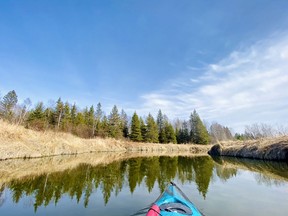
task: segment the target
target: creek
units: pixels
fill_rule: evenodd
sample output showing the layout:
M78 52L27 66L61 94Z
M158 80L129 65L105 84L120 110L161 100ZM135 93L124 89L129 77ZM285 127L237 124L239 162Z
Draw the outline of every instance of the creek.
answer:
M55 158L8 161L1 161L0 178L0 215L12 216L17 215L25 216L32 215L69 215L73 216L94 215L121 215L125 216L132 215L151 204L160 194L171 180L175 182L187 196L206 216L245 215L261 216L266 215L287 215L288 209L288 167L287 163L268 162L252 160L242 160L230 158L212 158L208 156L163 156L116 158L111 161L111 154L103 163L92 163L93 159L83 159L79 160L78 156L69 157L69 161L80 161L72 166L68 164L67 160L64 156ZM51 170L51 159L55 167ZM97 160L98 155L91 157ZM46 164L47 168L39 169Z

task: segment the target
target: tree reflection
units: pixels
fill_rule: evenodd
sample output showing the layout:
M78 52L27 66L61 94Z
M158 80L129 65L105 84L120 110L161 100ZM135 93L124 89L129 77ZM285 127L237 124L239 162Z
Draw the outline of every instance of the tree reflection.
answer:
M205 199L207 194L210 181L211 177L212 177L214 164L210 157L200 157L198 158L194 158L192 159L193 161L192 165L194 169L195 173L195 181L197 185L198 189L198 191L202 194Z
M55 205L58 203L62 196L67 195L78 202L83 199L84 208L89 205L89 199L94 190L101 191L104 203L107 204L113 192L117 196L122 189L125 181L127 181L132 194L136 187L142 183L146 185L148 191L151 192L156 182L157 182L161 191L163 191L167 183L178 177L182 183L194 181L197 185L199 192L205 197L208 190L209 184L213 171L213 160L209 157L153 157L143 158L139 157L121 161L114 162L107 165L103 165L93 166L89 164L81 164L76 168L66 170L62 172L48 173L36 176L32 176L21 179L14 180L7 184L13 195L13 202L18 203L22 196L33 196L35 200L34 203L34 208L36 212L39 206L45 206L54 201Z

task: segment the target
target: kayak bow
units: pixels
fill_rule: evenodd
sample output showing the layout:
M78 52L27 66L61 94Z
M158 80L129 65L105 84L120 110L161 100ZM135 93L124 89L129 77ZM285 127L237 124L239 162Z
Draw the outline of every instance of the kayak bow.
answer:
M146 215L147 216L193 216L203 216L201 213L187 197L176 185L175 183L171 182L165 190L160 196L153 204Z

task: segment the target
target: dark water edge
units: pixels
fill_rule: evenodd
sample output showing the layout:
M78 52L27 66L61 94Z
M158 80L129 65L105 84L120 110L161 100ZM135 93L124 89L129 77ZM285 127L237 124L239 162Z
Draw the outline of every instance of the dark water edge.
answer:
M0 215L132 215L151 204L165 188L170 181L174 181L205 215L241 215L245 214L254 215L286 215L288 208L288 163L267 162L251 160L245 160L230 158L212 158L208 156L192 157L174 156L176 157L140 157L120 160L106 164L94 165L82 163L75 167L61 171L35 174L5 181L0 177Z

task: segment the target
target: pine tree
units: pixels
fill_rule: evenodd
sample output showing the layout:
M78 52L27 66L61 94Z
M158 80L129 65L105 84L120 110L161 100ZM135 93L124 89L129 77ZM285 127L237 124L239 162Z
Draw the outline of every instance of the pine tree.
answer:
M108 137L110 132L110 128L109 121L106 115L105 116L104 114L103 119L101 123L99 134L100 136L106 138L104 137Z
M44 107L43 102L41 102L36 105L35 109L30 111L28 116L27 123L27 127L29 128L33 128L37 130L43 130L45 127L45 118Z
M77 108L75 103L74 103L71 109L71 122L73 126L74 128L76 124L76 122Z
M122 137L121 120L120 116L118 112L118 109L116 105L114 105L108 119L109 123L109 136L115 138L120 138Z
M147 136L146 138L147 134L147 127L144 122L142 118L140 116L140 128L142 137L142 141L145 142L147 142Z
M94 137L95 135L95 114L94 107L93 105L89 108L88 117L88 126L90 132L91 130L91 137Z
M157 124L154 119L152 115L151 116L150 112L146 120L147 129L146 136L146 142L155 143L159 143L159 141L158 136L159 138L158 132L158 128Z
M191 131L190 133L192 142L198 144L208 144L210 141L210 137L208 132L202 121L199 116L195 109L190 117L190 123Z
M167 121L165 124L165 133L166 143L177 143L176 138L175 132L173 126Z
M59 129L64 115L64 105L61 99L62 98L59 98L56 103L56 108L54 114L54 116L56 124L57 129Z
M190 138L189 133L188 125L187 121L183 121L181 128L179 129L176 135L177 141L177 143L188 143L190 142Z
M101 126L102 126L101 122L103 117L103 113L101 104L100 101L97 105L95 119L96 117L96 132L95 132L97 136L103 136L102 133L103 132Z
M44 110L45 120L45 129L51 128L53 126L54 128L55 124L55 121L53 108L49 107L48 107Z
M78 112L76 115L75 123L77 127L78 126L85 125L85 120L84 116L82 112Z
M131 126L131 132L130 137L132 141L138 142L142 141L142 137L141 133L140 122L139 118L136 112L135 111L132 117Z
M121 120L121 124L122 132L124 134L122 134L124 138L128 138L129 136L128 122L128 118L127 115L123 109L121 111L121 117L120 115Z
M160 143L165 143L166 141L165 126L165 122L164 117L162 113L161 108L158 112L157 119L158 130L158 134L159 138L158 138Z
M63 113L62 126L62 130L71 132L72 127L70 126L72 126L71 123L71 113L70 106L68 102L66 102L63 109L64 109Z

